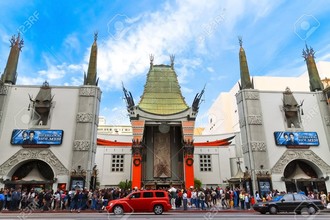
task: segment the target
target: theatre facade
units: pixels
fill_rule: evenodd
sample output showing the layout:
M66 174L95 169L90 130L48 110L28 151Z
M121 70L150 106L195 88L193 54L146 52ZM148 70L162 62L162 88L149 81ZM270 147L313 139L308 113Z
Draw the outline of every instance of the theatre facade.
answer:
M263 194L271 190L275 190L291 192L302 191L306 193L310 191L316 192L329 191L330 183L329 177L330 173L330 121L329 86L326 75L321 79L315 62L314 51L311 47L306 47L303 51L303 56L306 62L308 75L304 77L256 77L252 81L250 76L245 52L240 41L239 59L240 63L240 82L228 94L224 94L219 98L210 111L210 124L205 129L207 134L216 134L222 132L219 124L229 127L235 127L235 132L239 132L241 137L241 147L245 164L240 176L244 178L244 187L252 193L258 191ZM225 103L229 109L235 110L235 115L221 108ZM219 122L217 118L226 119Z
M47 81L40 85L16 85L18 60L23 43L19 36L11 38L11 47L6 67L1 77L0 88L0 144L1 148L0 165L0 188L7 187L20 187L29 189L34 188L39 189L43 188L50 189L69 189L73 187L91 187L95 160L98 116L101 93L100 89L97 85L96 72L96 57L97 53L96 36L92 48L88 71L82 86L51 86Z

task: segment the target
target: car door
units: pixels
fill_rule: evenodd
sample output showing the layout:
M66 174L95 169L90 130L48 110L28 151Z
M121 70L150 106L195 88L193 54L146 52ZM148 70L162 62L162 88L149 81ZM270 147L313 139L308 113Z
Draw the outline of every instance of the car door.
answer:
M285 194L282 198L278 203L278 207L280 212L286 212L293 211L295 206L294 205L294 201L293 194Z
M152 191L147 191L142 193L143 201L140 202L143 202L142 209L144 211L149 211L153 210L153 207L150 206L153 204L151 204L153 200L155 200L154 196Z
M143 207L143 205L141 203L141 192L135 192L130 195L128 200L127 201L129 207L127 207L133 210L130 212L141 212Z
M294 202L295 206L293 211L301 211L301 209L306 208L307 208L308 202L308 197L304 196L306 195L298 194L294 194Z

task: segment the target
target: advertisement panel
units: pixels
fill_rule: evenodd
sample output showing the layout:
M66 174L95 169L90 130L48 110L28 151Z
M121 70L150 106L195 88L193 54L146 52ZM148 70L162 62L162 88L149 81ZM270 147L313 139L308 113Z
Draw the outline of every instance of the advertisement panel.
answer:
M62 144L63 134L63 130L36 130L16 129L12 131L11 144L14 145L60 145Z
M286 132L280 131L282 132L274 132L275 139L276 145L281 146L307 146L319 146L319 141L318 136L316 132Z

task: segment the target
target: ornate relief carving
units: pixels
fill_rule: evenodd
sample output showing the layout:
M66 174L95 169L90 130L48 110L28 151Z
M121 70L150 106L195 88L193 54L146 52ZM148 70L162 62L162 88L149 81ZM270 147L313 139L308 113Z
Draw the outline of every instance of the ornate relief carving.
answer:
M265 152L266 150L266 143L261 141L254 141L250 143L252 151L253 152Z
M81 87L79 93L80 96L95 96L97 95L96 92L97 87Z
M77 151L88 151L90 148L90 141L86 140L75 140L74 143L74 150Z
M283 173L285 168L287 164L294 160L299 159L304 159L309 161L313 163L321 169L322 169L324 173L330 173L330 166L311 150L287 150L281 157L277 162L272 169L272 173Z
M143 148L142 142L138 140L137 141L133 140L132 145L132 154L135 156L142 156Z
M47 149L21 149L2 164L0 166L0 175L5 175L16 165L26 160L41 160L47 163L54 171L56 176L57 175L64 175L69 173L69 172L61 162L53 153L51 150Z
M193 156L194 154L194 147L193 142L187 141L188 142L184 142L183 147L184 155L186 155Z
M245 92L245 99L254 100L259 100L259 93L257 92Z
M81 112L77 114L76 121L78 122L85 123L89 123L93 121L93 114L89 113Z
M0 85L0 95L6 95L8 92L8 86L6 85Z
M250 144L252 152L266 152L266 143L261 141L253 141L251 142L250 143ZM247 144L243 144L242 147L243 153L245 153L249 152L249 149Z
M324 119L327 126L330 126L330 116L324 116ZM1 116L0 118L1 120Z
M251 115L249 116L248 117L248 124L251 125L262 125L262 117L259 115Z

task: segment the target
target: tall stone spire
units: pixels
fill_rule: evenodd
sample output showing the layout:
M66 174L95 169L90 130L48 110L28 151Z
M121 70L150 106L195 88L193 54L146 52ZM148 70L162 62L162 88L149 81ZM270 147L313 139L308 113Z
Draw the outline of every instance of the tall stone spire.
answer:
M247 61L245 52L242 46L242 39L240 36L239 39L240 49L239 54L240 70L241 84L239 85L240 89L240 90L245 89L253 89L254 87L252 81L251 83L250 76Z
M322 83L316 66L315 59L314 60L315 56L314 55L315 53L312 47L308 48L307 43L306 46L306 51L304 48L302 53L307 65L308 72L309 76L310 87L310 91L322 91L324 88Z
M14 34L10 40L11 45L10 46L11 48L7 62L4 72L1 78L1 80L5 83L9 83L14 85L16 84L17 76L17 68L19 56L21 49L23 46L23 39L20 38L20 33L18 33L17 39Z
M84 75L84 85L96 85L96 87L98 83L97 72L97 39L98 35L96 32L94 35L94 42L91 48L90 58L89 63L87 75L87 78L85 73Z

